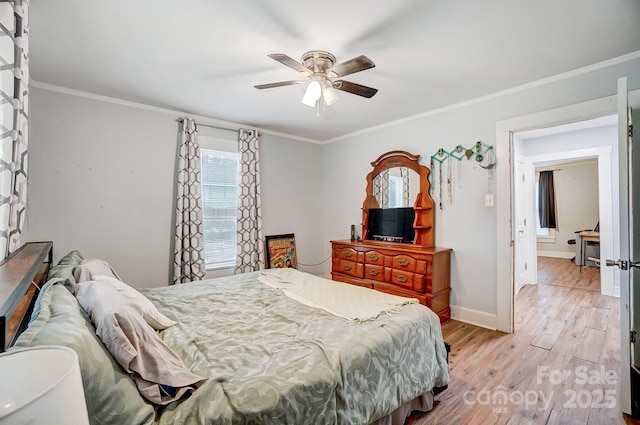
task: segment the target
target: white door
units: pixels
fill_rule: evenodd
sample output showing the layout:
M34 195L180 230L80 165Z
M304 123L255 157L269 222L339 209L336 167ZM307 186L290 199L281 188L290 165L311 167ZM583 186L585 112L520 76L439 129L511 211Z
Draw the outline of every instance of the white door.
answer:
M514 289L516 294L527 282L528 259L527 238L528 234L527 229L526 198L526 189L525 164L520 160L516 158L514 175L515 185L515 210L516 234L514 251L515 259L515 287Z
M619 260L607 259L606 265L619 267L620 286L621 352L620 402L623 412L640 418L640 341L636 342L635 332L640 330L640 272L634 272L635 268L640 268L640 214L634 214L635 206L640 206L640 156L639 138L636 131L635 139L631 134L631 115L629 108L626 77L618 80L618 107L619 151L620 191L619 195L620 213L620 229ZM636 108L636 118L640 105L632 102L631 106Z

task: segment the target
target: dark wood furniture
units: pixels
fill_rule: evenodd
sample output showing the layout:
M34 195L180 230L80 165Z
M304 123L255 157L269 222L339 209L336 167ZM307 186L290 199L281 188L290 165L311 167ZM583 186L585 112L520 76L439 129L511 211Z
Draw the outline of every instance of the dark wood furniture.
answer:
M450 248L434 247L434 203L429 194L428 167L418 164L419 156L402 151L392 151L382 155L372 163L374 169L367 177L366 197L363 206L362 240L332 240L332 279L338 281L362 286L401 296L417 298L420 302L433 310L443 322L450 318ZM397 167L404 167L402 175L406 175L407 169L415 172L414 182L410 184L416 189L409 197L413 204L415 216L413 227L415 234L413 243L404 243L373 240L374 235L370 235L368 230L369 210L373 208L384 208L384 195L379 194L382 186L377 180L382 172L387 172Z
M52 262L52 256L53 246L52 242L31 242L23 245L15 252L0 263L0 353L12 345L15 339L27 326L40 285L46 281L47 274Z
M334 280L362 286L405 297L417 298L420 303L432 309L443 322L450 318L449 296L450 288L450 249L435 248L409 244L375 241L339 241L332 241L332 279Z

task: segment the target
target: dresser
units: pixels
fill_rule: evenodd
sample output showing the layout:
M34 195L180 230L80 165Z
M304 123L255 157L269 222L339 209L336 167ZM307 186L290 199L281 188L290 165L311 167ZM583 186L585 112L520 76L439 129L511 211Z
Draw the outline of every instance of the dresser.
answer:
M429 247L419 245L368 240L353 241L345 240L332 240L332 280L361 286L400 296L417 298L420 303L428 307L439 316L441 323L450 318L449 296L450 292L450 249Z

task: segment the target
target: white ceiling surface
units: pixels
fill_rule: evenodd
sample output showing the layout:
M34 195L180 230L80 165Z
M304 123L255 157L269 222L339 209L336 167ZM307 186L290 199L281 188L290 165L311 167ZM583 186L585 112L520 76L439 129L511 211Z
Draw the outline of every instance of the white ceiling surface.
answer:
M328 141L363 130L640 51L640 0L394 0L311 1L289 0L109 0L31 0L30 5L30 46L32 79L42 83L238 123L313 141ZM300 74L267 57L268 53L284 53L297 60L308 50L330 50L340 63L364 53L377 67L343 78L350 81L380 89L371 100L340 91L333 119L318 117L313 109L300 104L304 85L258 90L253 85L295 79Z

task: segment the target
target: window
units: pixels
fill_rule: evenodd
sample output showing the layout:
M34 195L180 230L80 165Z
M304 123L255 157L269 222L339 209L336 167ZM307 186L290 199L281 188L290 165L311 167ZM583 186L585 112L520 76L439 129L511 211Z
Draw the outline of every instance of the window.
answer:
M536 231L537 241L545 243L555 243L556 240L555 229L543 228L540 227L539 210L539 182L536 178L535 189L535 208Z
M236 245L239 173L238 169L239 157L238 153L207 149L201 149L203 216L205 252L205 263L207 269L233 267L236 262Z

